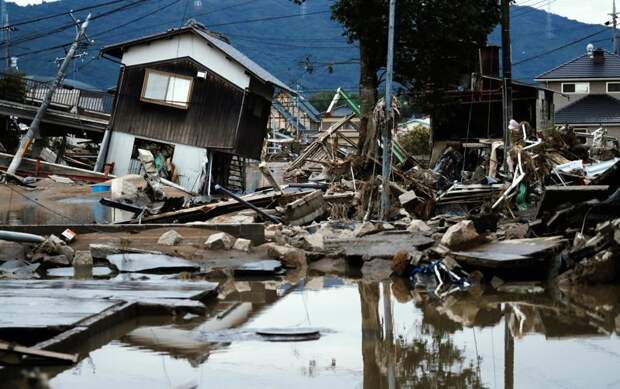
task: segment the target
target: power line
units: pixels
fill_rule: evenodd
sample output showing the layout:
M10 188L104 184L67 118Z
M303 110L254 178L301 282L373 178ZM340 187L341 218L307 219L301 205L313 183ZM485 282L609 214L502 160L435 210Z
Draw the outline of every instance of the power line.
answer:
M174 0L174 1L158 8L148 13L142 15L136 18L124 23L115 26L103 31L100 31L92 35L92 37L96 37L118 29L141 20L148 17L160 12L180 2L182 0Z
M115 13L120 12L133 7L139 4L143 3L148 0L137 0L132 3L114 9L97 15L91 18L91 21L94 20L111 15ZM45 48L33 51L16 54L16 56L21 57L28 56L61 48L68 46L71 43L65 43L59 45ZM72 23L52 31L64 30L76 26ZM42 33L40 37L49 35L49 32L45 33ZM28 39L30 40L39 39L38 38Z
M68 15L72 12L78 12L86 10L90 10L122 2L129 0L114 0L108 2L94 5L60 13L40 17L16 22L5 27L8 29L11 29L18 26L26 24L34 23L62 16Z
M75 23L71 22L48 31L40 32L28 35L17 39L13 39L10 44L14 46L20 43L26 42L34 40L54 34L66 30L75 26ZM95 20L118 12L123 11L145 2L146 0L137 0L132 3L128 4L122 6L99 14L91 18L91 20ZM9 44L8 41L4 43L0 44L0 47Z
M233 21L225 23L213 24L209 25L209 27L218 27L237 24L241 24L259 22L266 21L283 19L299 17L303 17L321 14L332 13L328 10L326 11L319 11L311 12L304 14L290 14L286 15L276 16L261 18Z
M513 63L513 66L517 66L530 61L564 49L592 37L608 31L608 27L598 31L581 38L575 40L567 43L555 48L535 55L524 59L520 61Z

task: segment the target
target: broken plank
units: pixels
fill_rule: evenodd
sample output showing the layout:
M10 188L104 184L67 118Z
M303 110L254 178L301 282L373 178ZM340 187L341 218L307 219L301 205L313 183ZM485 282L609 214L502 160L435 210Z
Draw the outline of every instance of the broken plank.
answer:
M78 360L78 354L72 354L62 353L17 345L16 344L1 342L0 340L0 351L9 352L19 354L23 356L30 357L42 358L58 362L64 363L68 363L75 364Z

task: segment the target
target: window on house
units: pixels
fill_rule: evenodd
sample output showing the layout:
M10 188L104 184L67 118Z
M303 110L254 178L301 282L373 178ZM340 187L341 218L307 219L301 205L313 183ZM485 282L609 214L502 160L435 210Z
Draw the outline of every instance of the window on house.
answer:
M190 102L190 98L193 82L193 78L154 70L148 68L145 73L145 77L141 96L141 100L148 102L182 108L188 108Z
M607 93L620 93L620 82L608 82L607 85Z
M562 86L562 93L571 94L587 94L589 93L590 85L588 82L577 82L575 83L563 83Z

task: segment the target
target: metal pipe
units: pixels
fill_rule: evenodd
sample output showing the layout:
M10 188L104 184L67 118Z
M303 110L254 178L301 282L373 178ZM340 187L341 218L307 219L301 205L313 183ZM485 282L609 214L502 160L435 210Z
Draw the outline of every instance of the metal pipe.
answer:
M392 157L392 139L391 126L393 125L392 108L392 90L393 68L394 36L395 12L395 6L396 0L390 0L389 7L388 47L387 58L386 81L385 103L386 117L385 126L383 133L382 174L384 180L381 195L381 220L387 220L390 208L390 186L385 184L390 180Z
M45 241L45 238L39 235L10 231L0 231L0 240L15 242L30 243L41 243Z
M221 192L227 195L242 204L252 209L261 215L275 223L280 224L282 223L282 220L274 216L268 214L259 208L247 201L243 199L234 193L218 184L216 184L214 188L216 192Z

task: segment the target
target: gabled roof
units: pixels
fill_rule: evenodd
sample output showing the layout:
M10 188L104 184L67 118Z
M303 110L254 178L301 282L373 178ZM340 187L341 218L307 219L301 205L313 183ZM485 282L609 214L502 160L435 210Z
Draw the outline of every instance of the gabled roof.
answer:
M589 95L574 102L561 109L555 113L555 122L558 124L591 124L596 125L608 123L620 123L620 100L608 95L601 94L599 95Z
M604 51L603 50L604 60L601 64L595 64L593 60L587 53L537 76L535 79L537 81L575 79L620 79L620 56Z
M291 93L296 94L297 93L273 75L228 43L215 33L209 31L203 26L199 24L191 22L182 27L170 29L168 31L147 36L103 47L100 52L120 59L127 48L157 40L188 33L194 34L203 39L209 44L217 49L244 68L255 77L264 82L285 90Z

